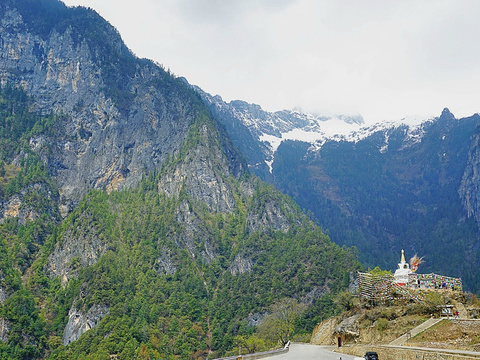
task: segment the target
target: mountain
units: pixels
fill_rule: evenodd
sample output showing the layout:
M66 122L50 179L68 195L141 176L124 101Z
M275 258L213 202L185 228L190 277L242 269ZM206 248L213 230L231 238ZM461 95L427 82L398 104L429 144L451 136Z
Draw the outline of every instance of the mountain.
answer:
M13 359L155 358L184 359L213 357L228 353L244 340L256 346L272 346L255 335L255 325L265 317L274 304L288 298L306 309L296 322L293 334L309 332L324 314L335 312L334 295L348 286L350 272L359 268L354 251L335 245L293 201L249 172L247 163L227 131L186 82L148 60L136 58L123 43L117 31L90 8L69 8L57 0L4 0L0 6L0 358Z
M401 248L410 256L417 253L426 260L419 272L434 272L448 276L462 277L466 289L476 292L480 290L479 213L479 195L477 183L479 114L458 120L446 108L439 117L423 120L407 118L397 122L388 122L367 126L360 121L352 121L337 132L313 116L301 115L293 111L274 113L263 112L259 106L236 101L225 103L217 96L213 98L199 91L204 101L221 120L235 143L242 149L243 133L231 130L243 125L250 133L250 138L256 140L258 147L263 146L264 164L269 165L269 174L263 175L258 165L254 170L266 180L293 198L303 208L311 212L321 226L337 244L357 247L361 261L372 268L376 266L393 270L398 262ZM287 126L280 114L288 113L309 121L290 121ZM250 158L249 151L244 151L250 166L260 157Z
M479 241L474 179L476 141L480 117L476 115L469 118L456 120L446 108L441 116L413 128L406 125L377 131L357 142L341 141L326 142L320 149L310 152L306 145L286 143L278 151L273 170L276 184L287 193L292 195L302 207L310 209L337 243L356 246L364 263L372 267L379 265L383 268L392 269L398 261L399 250L404 249L411 255L418 254L426 258L420 272L434 272L449 276L462 277L466 289L478 291Z
M273 113L263 110L258 104L252 104L239 100L235 100L227 103L218 95L212 96L197 86L192 85L193 89L199 94L214 116L223 124L233 140L234 145L246 156L249 167L252 171L262 178L271 180L272 163L277 149L282 141L289 140L308 139L313 142L323 140L359 129L365 123L360 115L337 115L333 116L323 115L314 115L304 112L300 109L278 111Z
M117 31L92 10L81 8L69 8L57 1L9 1L2 2L2 52L0 56L1 84L22 87L34 100L36 111L43 114L63 112L69 116L55 125L59 130L54 141L41 136L33 140L36 144L55 143L48 157L43 159L58 184L63 216L76 205L82 196L91 188L119 189L137 184L144 174L157 168L168 154L178 150L195 118L195 104L198 100L176 79L151 61L137 59L123 43Z

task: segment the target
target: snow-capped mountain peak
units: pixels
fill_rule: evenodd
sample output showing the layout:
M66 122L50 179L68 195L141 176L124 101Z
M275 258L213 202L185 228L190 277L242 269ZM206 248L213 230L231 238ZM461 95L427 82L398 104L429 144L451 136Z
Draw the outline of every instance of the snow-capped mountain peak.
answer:
M299 108L274 112L269 112L262 109L260 105L247 103L241 100L234 100L227 103L218 95L212 96L196 86L192 86L214 113L224 121L231 121L230 127L238 129L239 125L245 127L254 139L263 145L261 149L263 159L271 172L275 153L283 141L294 140L310 143L312 151L317 151L328 141L339 141L358 142L378 132L383 132L385 139L384 145L379 148L380 153L388 150L389 135L396 129L404 127L407 143L411 144L421 140L424 133L423 129L425 124L432 120L433 116L429 117L409 116L396 121L390 121L367 125L360 114L338 114L330 115L310 113Z

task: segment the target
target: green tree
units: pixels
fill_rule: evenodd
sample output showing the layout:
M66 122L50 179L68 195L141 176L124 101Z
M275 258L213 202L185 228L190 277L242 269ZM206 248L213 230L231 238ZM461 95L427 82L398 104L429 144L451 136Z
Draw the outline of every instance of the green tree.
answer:
M270 307L270 312L259 326L258 331L259 336L269 343L273 345L279 344L283 346L288 343L290 336L295 331L295 321L301 314L305 310L306 306L300 303L295 299L289 298L284 298Z
M355 303L356 298L349 292L348 291L345 291L341 292L335 297L334 302L342 308L348 311L354 308L356 304Z

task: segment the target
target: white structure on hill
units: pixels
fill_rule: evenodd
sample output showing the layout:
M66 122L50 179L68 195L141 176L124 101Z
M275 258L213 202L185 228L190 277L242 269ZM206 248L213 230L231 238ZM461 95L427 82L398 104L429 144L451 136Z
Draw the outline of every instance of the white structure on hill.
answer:
M394 274L394 284L398 286L401 286L409 284L409 276L414 273L410 268L409 262L408 264L405 259L404 251L402 248L401 255L401 260Z

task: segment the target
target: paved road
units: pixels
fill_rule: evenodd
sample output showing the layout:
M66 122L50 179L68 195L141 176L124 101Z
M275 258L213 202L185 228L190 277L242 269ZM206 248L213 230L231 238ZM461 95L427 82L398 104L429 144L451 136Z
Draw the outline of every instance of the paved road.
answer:
M328 347L306 344L291 344L289 352L284 354L273 356L265 359L276 360L339 360L341 356L343 360L353 360L354 356L336 353L332 352Z

